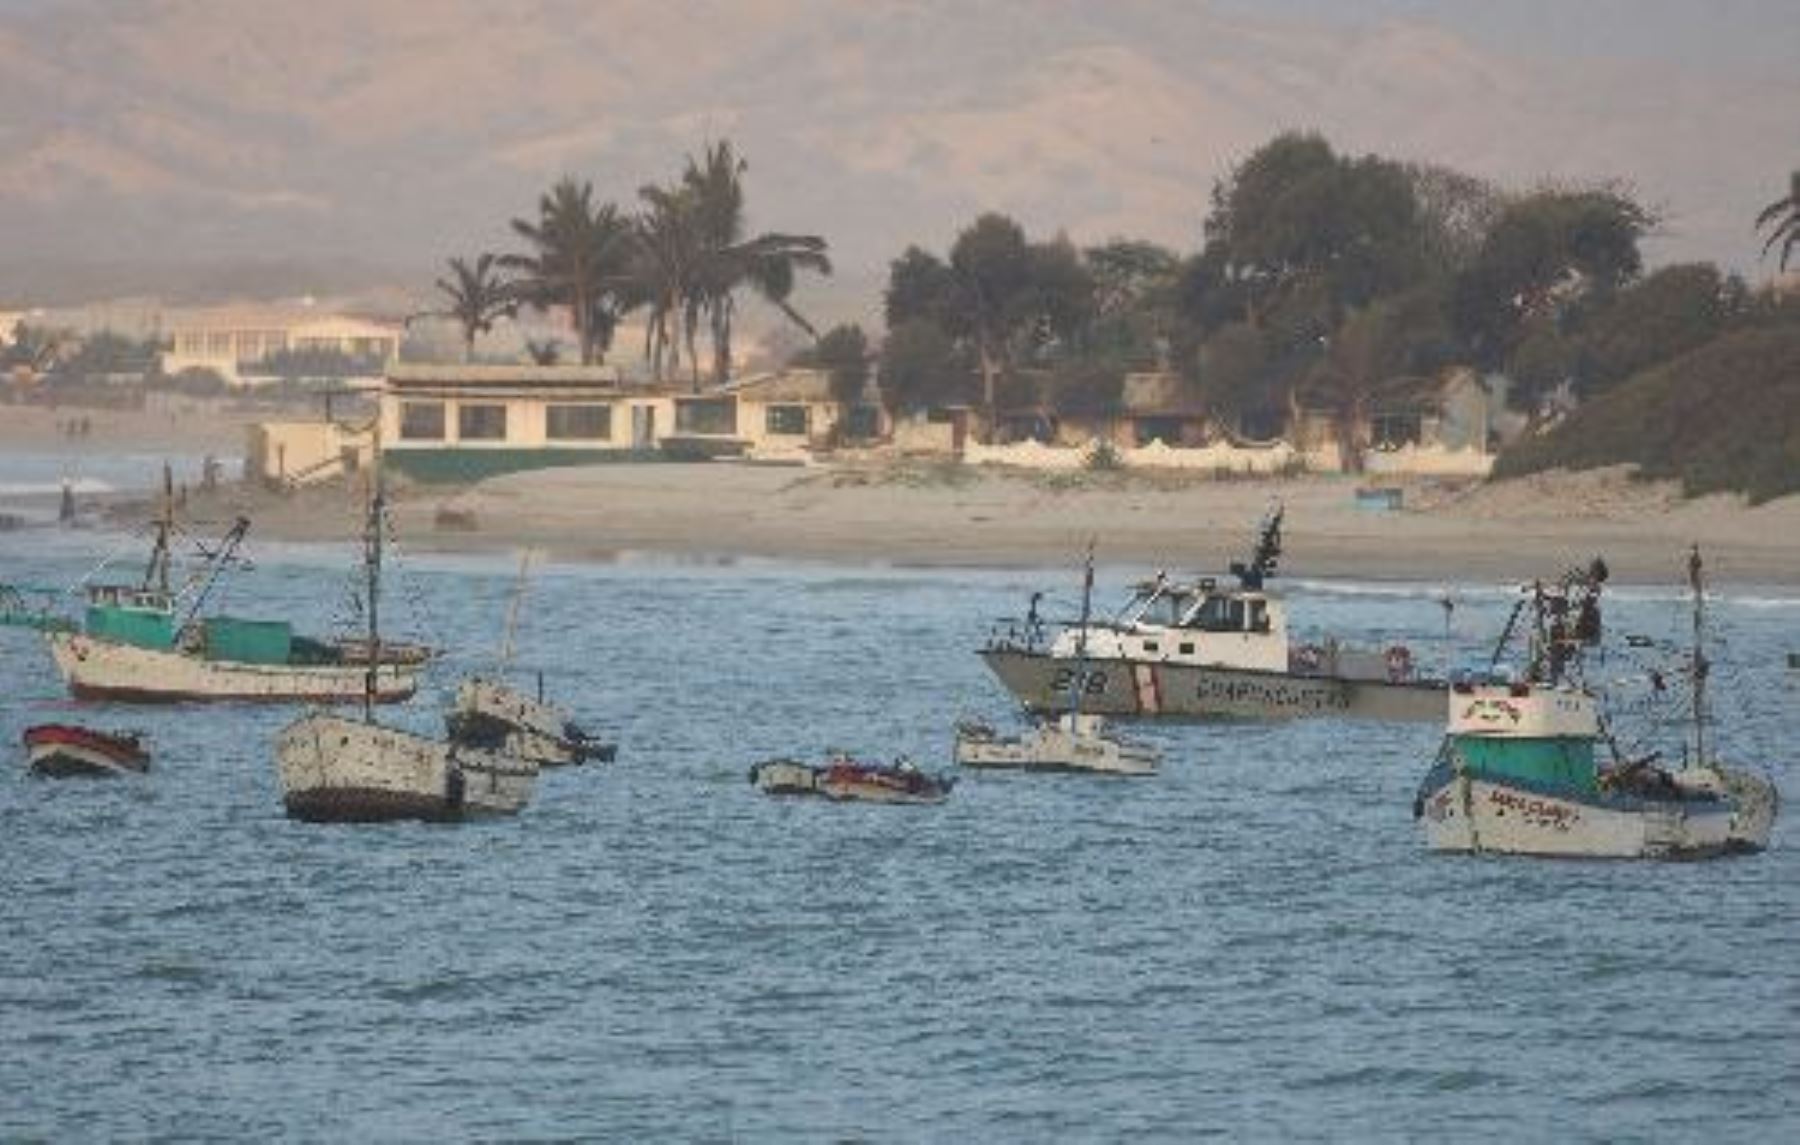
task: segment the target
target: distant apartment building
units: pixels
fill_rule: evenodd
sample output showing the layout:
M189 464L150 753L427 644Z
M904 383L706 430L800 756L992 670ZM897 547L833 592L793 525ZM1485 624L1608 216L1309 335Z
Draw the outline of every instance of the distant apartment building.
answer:
M362 365L368 376L377 377L396 359L403 331L401 326L327 313L303 307L239 307L165 312L163 336L168 348L163 356L162 371L169 375L196 368L214 371L236 386L271 376L270 363L297 356L341 357Z

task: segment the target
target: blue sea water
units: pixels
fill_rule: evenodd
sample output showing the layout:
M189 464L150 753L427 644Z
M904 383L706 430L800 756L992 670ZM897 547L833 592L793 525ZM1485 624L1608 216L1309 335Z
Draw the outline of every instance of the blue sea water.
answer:
M1776 1141L1800 1137L1800 832L1790 814L1763 856L1685 865L1447 858L1425 852L1410 807L1439 728L1327 722L1144 727L1167 758L1150 780L968 775L942 807L876 807L768 800L745 783L752 760L838 746L945 767L958 714L1005 715L1007 700L973 653L992 618L1016 613L1030 589L1055 588L1069 611L1074 574L831 569L770 563L680 564L647 560L535 571L519 635L522 662L545 671L549 690L621 744L619 763L548 773L518 819L459 826L304 826L282 817L271 743L291 709L70 705L36 636L0 629L0 1139L1094 1140L1293 1139ZM1800 643L1800 597L1733 588L1716 601L1719 732L1737 758L1767 765L1793 800L1800 686L1781 658ZM440 685L496 648L516 567L505 558L405 560L389 609L409 630L457 650ZM1427 666L1447 659L1439 586L1301 582L1291 593L1301 628L1414 645ZM346 615L349 549L257 546L258 568L232 580L226 606L326 626ZM30 722L66 718L149 731L156 753L150 776L117 782L40 781L26 775L17 736ZM92 566L107 537L35 531L1 538L0 580L64 583ZM1614 592L1614 629L1673 638L1687 616L1674 588ZM1498 628L1509 598L1499 586L1459 588L1450 642L1470 654ZM1108 570L1100 591L1116 599L1131 570ZM397 718L432 724L430 697Z

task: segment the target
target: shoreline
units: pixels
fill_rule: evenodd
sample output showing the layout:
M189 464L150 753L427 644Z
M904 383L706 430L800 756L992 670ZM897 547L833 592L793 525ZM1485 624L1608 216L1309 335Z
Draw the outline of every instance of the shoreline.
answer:
M1699 542L1712 584L1800 587L1800 497L1751 508L1732 496L1684 500L1669 486L1639 482L1618 471L1546 475L1487 486L1403 481L1407 508L1376 512L1354 507L1354 478L1318 477L1266 480L1173 479L1153 474L1039 475L927 465L792 468L664 463L540 470L462 487L400 485L393 493L393 519L405 549L448 555L505 554L532 547L558 562L608 564L645 558L715 565L751 560L857 568L1077 572L1090 536L1102 567L1225 577L1231 561L1245 559L1262 515L1278 500L1286 507L1281 579L1514 584L1549 578L1601 556L1620 585L1685 586L1688 545ZM284 496L236 483L190 497L187 513L198 521L252 517L252 541L337 542L358 535L363 501L359 489L341 484ZM149 511L146 497L106 498L121 522Z

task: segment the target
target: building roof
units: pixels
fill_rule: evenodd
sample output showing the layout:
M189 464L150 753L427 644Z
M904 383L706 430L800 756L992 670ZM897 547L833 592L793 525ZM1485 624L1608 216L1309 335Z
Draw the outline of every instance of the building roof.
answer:
M599 366L544 366L525 364L462 364L395 362L386 367L386 386L391 389L479 388L484 389L549 388L617 391L624 388L615 368Z

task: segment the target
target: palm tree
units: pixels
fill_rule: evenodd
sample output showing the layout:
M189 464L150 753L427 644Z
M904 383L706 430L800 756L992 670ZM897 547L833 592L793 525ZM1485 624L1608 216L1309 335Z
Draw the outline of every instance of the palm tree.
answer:
M681 344L693 345L694 300L699 296L696 280L698 254L692 197L684 188L646 185L638 192L646 207L636 220L637 247L633 286L648 311L645 333L645 356L654 378L660 380L679 365Z
M566 177L540 198L538 222L514 218L512 229L534 247L534 253L502 256L500 265L520 272L519 298L540 307L567 305L577 337L581 364L592 364L603 357L629 296L635 246L632 224L611 203L594 206L591 184Z
M462 328L464 348L463 359L465 363L472 359L476 337L489 331L497 318L510 315L516 307L517 300L511 284L495 272L496 256L490 253L481 253L472 267L459 256L446 260L452 277L436 279L436 286L450 301L449 310L440 313L456 320Z
M687 301L692 318L706 317L713 344L713 380L719 384L726 380L730 367L735 292L748 286L815 339L817 332L789 302L798 272L832 273L825 240L819 236L767 233L746 238L742 179L748 163L735 154L728 140L707 147L700 162L690 156L681 183L691 217L696 259L692 281L694 293ZM698 363L693 361L690 324L690 360L698 383Z
M1756 230L1769 227L1769 235L1762 252L1764 258L1778 242L1782 245L1778 264L1782 272L1786 270L1788 261L1796 246L1800 246L1800 169L1792 172L1789 195L1766 206L1756 219Z

